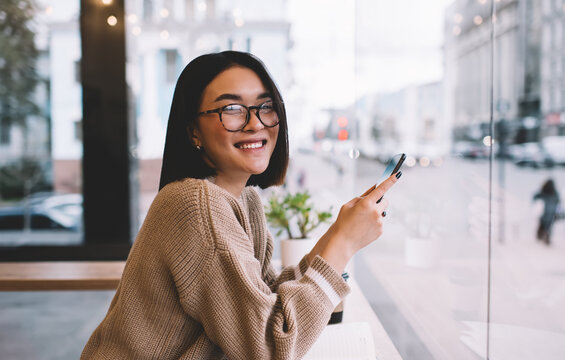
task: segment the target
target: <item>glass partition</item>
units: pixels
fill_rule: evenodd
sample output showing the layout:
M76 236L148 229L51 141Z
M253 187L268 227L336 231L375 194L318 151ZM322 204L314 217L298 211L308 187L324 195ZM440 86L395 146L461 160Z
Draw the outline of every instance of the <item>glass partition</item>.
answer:
M363 177L375 176L392 153L403 151L409 155L401 182L387 196L391 202L387 230L382 238L357 256L355 273L372 305L404 359L474 359L478 358L521 359L535 358L556 359L565 355L562 278L562 241L565 237L563 215L558 199L563 190L564 128L562 94L563 3L559 1L501 0L414 2L393 5L385 1L357 1L356 32L356 110L360 129L358 143L361 155L357 165L359 192L374 181Z
M82 91L80 75L81 48L78 22L79 10L79 1L56 2L24 0L6 0L0 8L0 114L0 246L13 247L25 245L76 245L82 241L82 184L81 169L82 147Z
M407 156L401 179L387 196L390 203L384 236L357 255L355 274L371 304L404 359L473 359L484 355L488 304L489 186L491 72L491 5L484 1L425 1L394 2L356 1L356 82L357 88L356 111L360 129L358 143L361 155L357 167L357 193L375 182L388 159L395 153L404 152Z
M563 308L565 301L565 264L562 260L565 253L565 223L561 196L565 190L565 125L563 94L563 36L564 2L538 0L497 2L496 43L494 85L494 138L497 151L493 160L492 197L492 253L490 277L491 285L489 336L489 357L504 359L559 359L565 355L565 318Z

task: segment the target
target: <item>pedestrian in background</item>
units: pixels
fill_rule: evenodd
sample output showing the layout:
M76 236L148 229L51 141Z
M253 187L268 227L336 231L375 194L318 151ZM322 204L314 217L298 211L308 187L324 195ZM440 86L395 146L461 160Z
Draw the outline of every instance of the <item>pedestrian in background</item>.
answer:
M542 200L544 204L543 213L539 219L539 223L537 231L537 239L542 241L549 245L551 240L551 231L554 223L560 212L560 201L559 194L552 179L547 179L543 185L540 191L534 195L534 200Z

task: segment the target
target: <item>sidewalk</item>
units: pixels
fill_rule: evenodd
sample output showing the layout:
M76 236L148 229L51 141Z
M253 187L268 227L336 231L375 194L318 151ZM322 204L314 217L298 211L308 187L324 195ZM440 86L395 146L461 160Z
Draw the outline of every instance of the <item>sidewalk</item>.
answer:
M438 169L402 169L406 174L388 196L391 203L385 234L377 241L356 255L391 299L392 304L386 305L396 307L435 359L477 359L485 355L487 311L490 304L491 339L490 358L507 359L527 359L531 358L560 359L565 357L565 304L565 221L556 224L551 247L535 241L536 216L531 198L540 179L551 176L563 177L563 169L555 169L551 172L519 170L511 164L506 165L507 178L512 180L502 189L493 184L492 229L492 257L490 269L490 303L489 298L489 203L488 162L466 162L456 159ZM318 188L313 197L316 203L333 203L337 207L368 187L379 172L379 165L365 160L357 161L354 180L344 174L339 185L336 169L325 160L313 157L302 157L307 163L309 185ZM428 233L430 241L422 243L407 240L418 233ZM522 351L511 355L508 345L519 340ZM401 337L407 332L401 328L388 330ZM415 244L421 246L407 258L406 251ZM413 222L419 222L432 229L417 229ZM535 350L539 356L542 344L545 350L542 357L531 356ZM312 184L323 184L325 191L316 186ZM531 335L531 339L524 338L525 333ZM493 178L497 180L497 166Z
M488 255L488 218L486 198L476 197L466 206L470 214L467 228L461 228L460 233L434 239L430 246L437 252L429 267L420 268L407 265L406 251L409 244L399 224L388 229L387 238L374 244L362 254L372 273L424 343L435 359L474 359L485 356L487 311L490 302L490 320L492 328L490 350L490 359L561 359L565 357L565 257L565 235L565 222L557 223L554 232L553 243L550 247L534 240L536 221L529 209L531 205L527 199L521 200L505 193L506 209L504 241L500 241L499 205L493 205L493 230L490 275L490 300L488 289L489 272ZM509 345L519 342L521 351L513 353ZM466 251L456 251L455 242Z

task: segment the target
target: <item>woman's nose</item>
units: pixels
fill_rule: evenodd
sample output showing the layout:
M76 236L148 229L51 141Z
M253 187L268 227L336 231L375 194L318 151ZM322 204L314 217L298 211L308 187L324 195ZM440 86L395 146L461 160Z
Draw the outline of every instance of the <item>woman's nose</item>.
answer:
M250 111L249 114L250 117L248 122L244 128L243 127L243 131L251 131L255 132L260 130L264 128L264 126L257 116L256 112L254 111Z

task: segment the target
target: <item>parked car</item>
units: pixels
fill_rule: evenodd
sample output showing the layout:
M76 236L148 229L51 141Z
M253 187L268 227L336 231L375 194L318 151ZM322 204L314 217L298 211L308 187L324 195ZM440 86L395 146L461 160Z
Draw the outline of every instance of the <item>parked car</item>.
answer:
M555 162L551 155L547 152L541 144L536 142L517 144L509 146L508 153L511 158L516 165L521 167L544 168L549 168L554 166Z
M486 159L490 156L490 151L489 147L480 142L463 141L459 141L454 144L453 149L453 154L458 157L461 157L467 159Z
M25 217L28 213L30 217L30 229L35 230L62 229L63 230L78 231L81 227L83 210L82 203L82 194L77 194L36 193L32 195L18 204L8 207L0 208L0 230L23 230L25 223Z
M552 158L555 163L561 165L565 165L565 136L549 136L542 139L542 145L544 149Z

